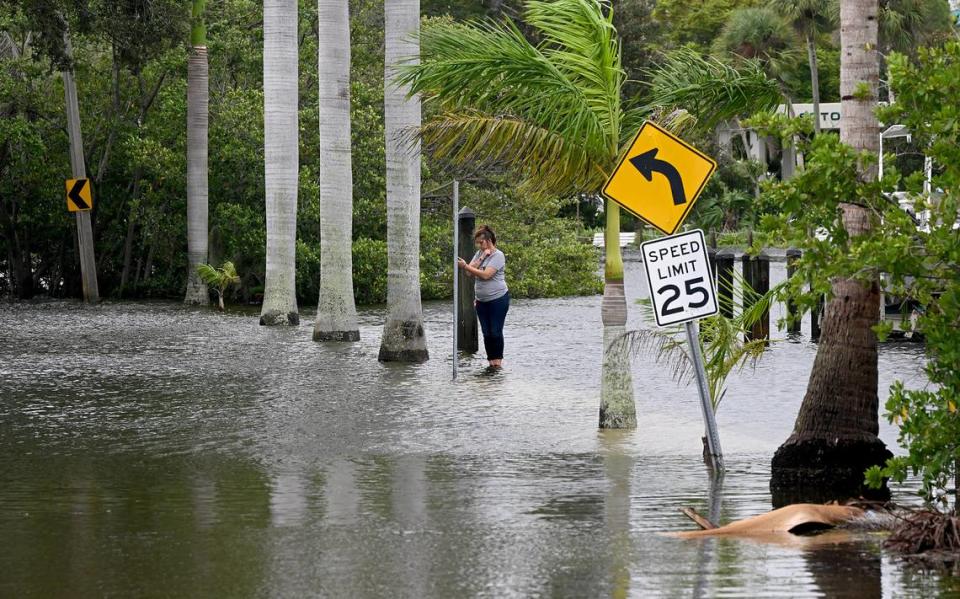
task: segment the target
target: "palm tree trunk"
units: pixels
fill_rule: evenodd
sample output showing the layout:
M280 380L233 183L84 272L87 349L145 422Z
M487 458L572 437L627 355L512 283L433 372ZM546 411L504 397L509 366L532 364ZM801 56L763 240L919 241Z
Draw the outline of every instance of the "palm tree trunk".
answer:
M296 296L296 231L298 176L298 8L296 0L264 0L264 108L265 178L267 234L265 288L260 321L261 325L300 324Z
M827 305L817 354L793 433L777 451L772 462L771 488L775 505L798 501L818 501L870 494L863 486L864 469L883 462L892 455L878 438L877 339L871 328L879 318L879 288L876 279L867 285L851 279L838 279L833 282L833 297ZM877 55L877 0L841 0L841 95L842 107L841 140L856 149L877 153L879 141L879 126L873 111L877 101L879 70ZM862 206L841 202L843 224L851 236L862 235L872 227L870 213ZM875 163L862 166L861 178L868 181L876 178ZM883 489L872 494L881 497L889 492ZM861 84L867 84L868 94L861 93Z
M419 0L385 0L385 121L388 265L387 316L378 357L382 361L422 362L428 359L421 304L419 278L420 184L420 141L411 135L421 124L420 96L406 97L410 86L399 86L392 83L399 64L419 61Z
M820 134L820 102L819 79L814 33L807 33L806 39L808 54L808 59L811 77L811 86L814 117L814 132Z
M599 414L599 428L636 428L636 412L627 349L623 344L615 344L611 349L611 343L624 334L627 317L627 306L624 291L623 263L619 244L620 230L620 207L610 200L605 200L605 284L601 315L603 327L603 351L601 375L601 400Z
M206 0L193 0L192 16L194 21L191 37L191 47L188 62L187 107L187 213L188 269L185 304L209 305L209 292L206 285L197 273L197 266L207 262L208 254L208 100L209 94L207 49L203 14Z
M352 193L350 103L350 38L348 0L318 0L318 10L319 149L321 167L320 186L321 220L321 273L318 306L313 338L318 341L356 341L360 338L355 305L352 275Z

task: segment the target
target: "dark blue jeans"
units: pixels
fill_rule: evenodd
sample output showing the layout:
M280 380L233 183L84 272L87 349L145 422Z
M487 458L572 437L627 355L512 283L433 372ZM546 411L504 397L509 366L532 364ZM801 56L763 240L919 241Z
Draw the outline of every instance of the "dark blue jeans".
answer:
M476 301L476 311L481 328L488 360L502 359L504 346L503 329L505 318L509 309L509 292L499 298L487 302L481 301Z

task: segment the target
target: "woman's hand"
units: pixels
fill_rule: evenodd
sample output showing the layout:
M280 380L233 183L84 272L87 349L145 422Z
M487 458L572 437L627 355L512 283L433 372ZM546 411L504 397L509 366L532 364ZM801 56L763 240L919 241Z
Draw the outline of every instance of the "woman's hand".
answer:
M458 258L457 264L459 268L464 269L462 268L466 268L467 264L467 262L462 258Z

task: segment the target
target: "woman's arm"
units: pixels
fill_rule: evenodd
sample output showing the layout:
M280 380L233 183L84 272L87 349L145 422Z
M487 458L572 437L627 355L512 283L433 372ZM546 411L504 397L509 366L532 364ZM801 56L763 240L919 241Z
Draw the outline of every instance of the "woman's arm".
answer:
M467 273L473 276L482 280L489 280L494 276L497 271L494 267L488 266L482 269L468 265L465 269Z
M496 268L489 266L481 269L471 264L460 258L458 261L458 265L463 269L468 276L482 279L483 280L488 280L493 277L496 272Z

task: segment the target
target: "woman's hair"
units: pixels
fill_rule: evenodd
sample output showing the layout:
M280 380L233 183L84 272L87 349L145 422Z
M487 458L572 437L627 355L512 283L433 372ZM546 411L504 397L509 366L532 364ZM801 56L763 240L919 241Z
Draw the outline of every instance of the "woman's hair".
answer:
M474 235L474 240L479 238L484 239L491 241L496 246L496 236L492 228L487 225L481 225L476 231Z

